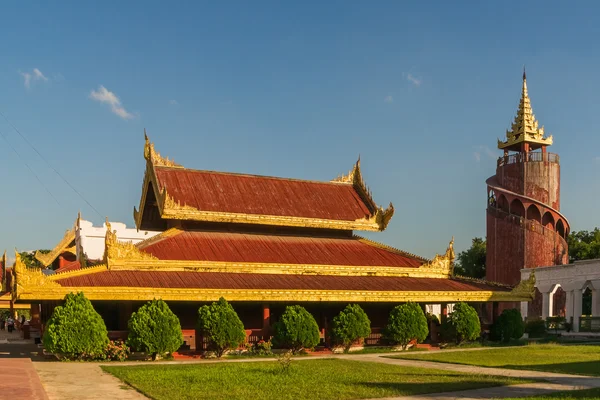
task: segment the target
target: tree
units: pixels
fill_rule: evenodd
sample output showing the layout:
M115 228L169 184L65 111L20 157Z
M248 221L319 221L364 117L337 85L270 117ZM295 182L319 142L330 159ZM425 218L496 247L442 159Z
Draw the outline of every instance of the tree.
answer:
M201 333L208 341L208 345L209 349L214 351L219 358L229 349L236 348L244 342L246 338L244 327L242 322L233 308L225 299L221 297L218 302L203 306L198 311L198 326Z
M148 353L152 355L152 359L155 360L156 356L176 352L183 343L183 338L179 319L177 317L163 300L158 300L154 299L141 307L135 312L131 316L128 322L129 334L127 342L135 351L140 351Z
M102 356L109 342L107 329L102 318L94 309L90 301L81 292L76 294L71 293L66 296L64 305L56 307L44 330L43 343L45 348L50 352L61 356L67 359L94 359Z
M520 339L523 335L525 331L525 324L519 310L515 309L505 309L492 326L491 332L494 340L500 340L504 342L508 342L514 339Z
M303 307L298 305L287 306L284 312L281 316L279 320L274 326L274 332L273 343L275 347L282 348L290 348L294 354L305 348L310 349L314 348L319 343L320 335L318 325L312 315Z
M455 339L457 343L461 343L465 341L471 341L477 339L481 332L481 327L479 317L476 310L466 303L461 302L454 305L453 311L448 317L446 322L442 327L443 336L447 339L451 338Z
M567 238L570 262L581 260L593 259L600 258L600 229L596 227L593 231L575 231L570 233Z
M21 260L26 267L33 268L44 268L44 267L35 257L35 255L36 251L31 251L29 252L21 252L19 253ZM45 254L50 252L52 250L38 250L40 253Z
M384 336L391 341L401 345L404 350L408 345L412 340L423 341L427 336L429 331L427 319L421 307L415 303L409 302L395 307L391 312L389 316L388 323L384 330Z
M476 278L485 278L486 256L486 240L477 237L472 239L472 246L467 250L460 252L457 257L455 269L455 273L462 276Z
M344 345L344 352L348 352L352 344L358 340L367 337L371 332L370 321L367 315L361 307L357 304L353 304L351 305L347 305L345 309L340 312L333 320L333 324L331 332L333 342Z

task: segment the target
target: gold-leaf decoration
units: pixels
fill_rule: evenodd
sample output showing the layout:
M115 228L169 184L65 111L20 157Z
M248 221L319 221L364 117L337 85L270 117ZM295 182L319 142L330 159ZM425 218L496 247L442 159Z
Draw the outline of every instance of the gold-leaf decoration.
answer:
M48 280L40 268L28 268L22 261L19 253L15 249L15 263L13 269L13 299L16 299L19 292L22 291L26 291L41 287L46 287L50 288L55 287L60 287L60 285L55 282Z
M144 152L144 158L153 165L156 166L175 167L182 168L182 166L167 158L162 157L154 148L154 144L150 142L145 130L144 128L145 143Z
M157 260L156 257L148 253L143 252L135 245L131 241L127 242L119 241L116 234L116 231L112 231L111 225L107 218L106 223L107 230L105 240L105 262L110 266L110 261L121 260Z
M454 265L455 253L453 247L454 241L453 237L444 255L435 254L436 255L431 262L423 265L420 268L431 270L437 270L446 274L449 276L452 276L454 271Z

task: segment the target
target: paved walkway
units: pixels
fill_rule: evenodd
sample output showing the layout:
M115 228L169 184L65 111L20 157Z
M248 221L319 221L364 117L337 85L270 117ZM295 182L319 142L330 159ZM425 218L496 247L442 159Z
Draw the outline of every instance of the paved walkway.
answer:
M26 400L48 400L48 398L32 362L30 358L0 358L0 376L2 380L0 394L0 399L13 400L17 399Z

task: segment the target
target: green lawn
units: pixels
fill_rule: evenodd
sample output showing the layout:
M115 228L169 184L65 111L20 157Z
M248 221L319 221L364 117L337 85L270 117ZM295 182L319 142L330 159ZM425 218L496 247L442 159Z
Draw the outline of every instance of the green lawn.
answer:
M118 366L101 366L104 370L114 375L153 399L247 399L251 398L270 399L354 399L409 395L470 389L518 383L523 381L508 378L466 374L436 370L422 369L340 359L323 359L319 360L293 360L289 372L283 372L276 361L170 365Z
M413 359L482 366L530 370L586 375L600 376L600 345L569 345L545 344L543 345L531 345L514 348L501 348L485 350L445 352L444 351L425 353L401 354L393 358Z
M560 399L564 400L579 399L594 399L596 400L600 398L600 388L593 389L581 390L570 391L566 391L558 392L543 396L530 397L522 398L510 398L504 400L533 400Z

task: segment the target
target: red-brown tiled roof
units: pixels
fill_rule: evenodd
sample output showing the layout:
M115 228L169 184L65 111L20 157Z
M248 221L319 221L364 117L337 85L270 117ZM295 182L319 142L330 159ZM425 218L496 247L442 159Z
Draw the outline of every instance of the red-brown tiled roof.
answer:
M57 273L60 273L70 271L77 270L81 269L81 265L80 265L79 261L75 260L77 261L73 261L66 264L62 267L54 271Z
M510 289L490 286L483 283L446 279L395 277L386 277L303 275L223 273L211 272L144 271L106 271L55 280L61 285L69 287L89 287L93 286L112 287L172 288L191 289L229 289L284 290L337 290L360 291L479 291L483 290L498 291L506 291Z
M163 260L208 261L284 264L323 265L412 267L418 267L423 264L422 260L414 256L390 249L380 248L354 237L342 238L313 237L200 231L180 231L174 235L166 234L139 246L142 250Z
M166 187L168 194L181 204L193 207L201 211L308 218L332 220L353 221L370 216L374 210L370 210L351 184L308 181L270 177L164 167L156 166L155 173L161 191Z

